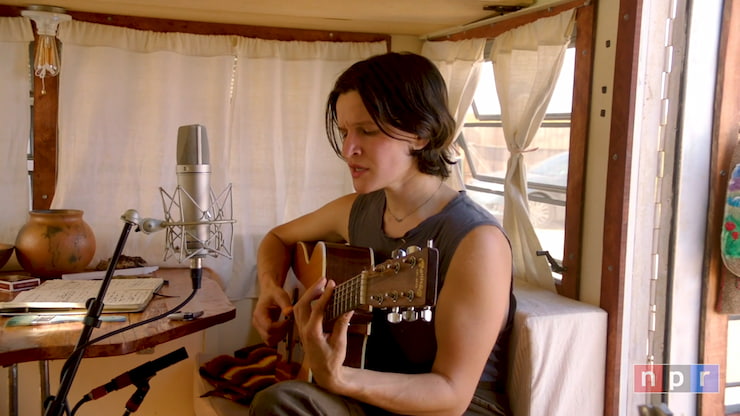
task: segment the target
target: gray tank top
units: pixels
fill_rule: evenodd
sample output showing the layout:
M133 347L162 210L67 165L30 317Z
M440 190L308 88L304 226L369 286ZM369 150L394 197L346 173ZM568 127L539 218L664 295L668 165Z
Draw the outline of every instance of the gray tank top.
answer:
M389 238L383 231L382 224L385 207L385 193L381 191L358 195L351 210L349 221L349 243L354 246L369 247L374 250L376 264L390 258L393 250L414 245L424 248L430 239L439 251L439 277L438 288L442 287L450 261L458 244L468 232L480 225L493 225L503 230L496 218L473 201L462 191L439 213L427 219L400 238ZM379 371L410 373L425 373L431 370L437 347L433 322L420 321L389 324L386 318L387 311L375 310L365 357L365 367ZM516 302L510 290L510 305L506 324L492 350L480 381L490 385L493 390L501 393L505 391L508 345Z

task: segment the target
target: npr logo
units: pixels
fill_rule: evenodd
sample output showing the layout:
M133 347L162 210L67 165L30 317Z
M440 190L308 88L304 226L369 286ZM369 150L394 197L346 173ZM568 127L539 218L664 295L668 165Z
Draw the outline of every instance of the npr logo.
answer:
M692 364L688 365L654 364L656 365L634 365L634 391L638 393L663 393L667 392L706 393L719 393L719 365Z

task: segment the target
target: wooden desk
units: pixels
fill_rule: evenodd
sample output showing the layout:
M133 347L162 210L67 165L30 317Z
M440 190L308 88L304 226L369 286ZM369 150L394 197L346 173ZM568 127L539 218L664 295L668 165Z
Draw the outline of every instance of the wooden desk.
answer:
M193 300L182 309L187 310L203 310L203 315L195 320L187 321L172 321L165 318L116 335L89 346L84 357L98 357L123 355L147 349L168 341L185 336L232 319L236 316L235 308L228 299L216 281L211 278L212 274L209 269L204 269L201 287ZM77 344L83 323L69 323L32 326L6 327L7 317L0 317L0 366L11 366L11 377L17 377L17 364L22 362L67 359ZM127 316L127 322L102 322L99 328L93 330L92 339L104 334L128 325L166 312L180 303L189 295L192 289L189 269L183 269L161 269L155 272L154 276L165 279L168 283L160 289L159 294L175 297L155 296L145 310L139 313L117 314ZM17 395L17 379L15 384L11 381L11 395ZM15 295L2 293L0 300L8 300ZM12 399L10 405L14 406Z

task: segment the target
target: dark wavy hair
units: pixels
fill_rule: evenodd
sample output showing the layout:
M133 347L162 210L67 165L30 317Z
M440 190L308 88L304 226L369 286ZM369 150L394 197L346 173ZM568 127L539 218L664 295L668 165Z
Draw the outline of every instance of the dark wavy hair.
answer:
M338 156L342 157L342 138L338 130L336 106L339 95L353 91L357 91L371 117L385 135L395 137L388 132L388 126L416 135L421 138L429 139L429 143L422 149L412 150L411 155L416 158L420 172L447 178L450 174L449 164L453 164L449 147L454 135L456 124L447 107L448 100L445 82L437 67L425 57L411 53L398 53L392 52L369 58L354 64L339 76L328 98L326 110L326 129L330 144Z

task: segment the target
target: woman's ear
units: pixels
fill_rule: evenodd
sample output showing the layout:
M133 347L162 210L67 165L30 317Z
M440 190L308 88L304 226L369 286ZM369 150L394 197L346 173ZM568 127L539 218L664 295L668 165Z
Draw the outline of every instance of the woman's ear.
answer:
M416 151L420 150L427 146L427 144L431 141L427 138L425 138L415 137L412 144L412 149Z

